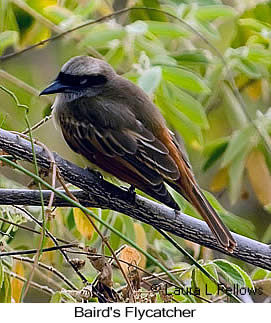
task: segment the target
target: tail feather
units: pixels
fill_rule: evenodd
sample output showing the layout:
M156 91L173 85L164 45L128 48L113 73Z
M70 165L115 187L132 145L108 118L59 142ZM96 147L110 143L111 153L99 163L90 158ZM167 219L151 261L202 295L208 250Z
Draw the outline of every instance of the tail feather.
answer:
M190 201L195 207L206 222L213 233L214 233L218 240L231 254L236 246L236 242L233 237L231 233L222 221L214 209L203 194L198 187L194 186L190 197Z
M179 193L187 199L197 210L203 218L222 246L228 251L229 251L231 254L236 246L236 242L231 233L225 225L220 218L217 213L208 201L198 186L194 183L190 185L191 189L184 191L183 185L179 185L175 182L176 183L167 183L171 186Z

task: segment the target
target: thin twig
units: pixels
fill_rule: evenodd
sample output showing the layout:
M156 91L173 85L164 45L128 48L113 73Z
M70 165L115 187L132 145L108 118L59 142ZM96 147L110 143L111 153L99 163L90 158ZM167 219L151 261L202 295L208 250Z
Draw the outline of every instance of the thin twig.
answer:
M73 269L80 278L84 285L85 284L87 283L87 279L85 277L71 261L64 250L60 249L59 249L67 263L70 264ZM36 223L41 227L42 225L42 223L33 216L32 215L32 214L23 208L16 206L16 207L24 212ZM57 239L46 229L45 228L45 233L49 236L56 246L59 246Z
M143 277L142 280L154 279L158 279L162 282L167 284L168 285L173 286L177 288L179 288L181 287L173 282L175 281L171 281L161 278L161 276L166 276L168 275L164 272L158 273L160 274L155 274L147 271L141 267L138 266L132 263L130 263L124 260L119 259L119 262L126 264L136 269L141 271L147 275L149 276L147 277ZM104 255L96 253L90 254L89 252L83 251L77 251L67 250L66 252L75 254L80 255L85 255L89 257L89 256L93 255L97 257L101 257L110 258L108 259L114 260L115 259L111 256ZM175 270L169 270L172 274L177 273L181 271L183 271L186 269L177 269Z
M62 288L62 287L56 280L54 275L52 279L49 275L48 275L41 269L38 266L35 270L35 275L37 275L37 278L39 281L42 280L46 283L48 287L53 286L55 290L59 290L59 292ZM32 270L33 265L30 263L24 263L24 267L25 266L31 270Z
M24 112L24 117L26 124L29 129L29 139L31 143L31 148L33 155L33 161L34 165L35 173L38 177L39 173L37 161L36 155L34 147L34 142L31 130L29 118L28 119L29 108L27 105L23 104L20 103L16 95L11 91L5 87L1 85L0 84L0 88L9 95L11 96L15 103L18 108L23 108ZM41 254L40 250L43 248L45 236L45 212L44 207L43 196L41 192L41 184L42 183L38 182L38 188L40 193L41 205L42 218L43 218L42 232L41 237L39 242L39 246L37 250L37 254L35 259L36 263ZM23 301L24 296L27 294L30 283L34 275L35 265L35 263L29 277L29 278L21 296L21 297Z
M71 289L76 290L78 289L69 279L55 268L53 266L49 266L41 262L37 262L38 266L46 270L51 272L55 275L60 279L66 283ZM34 263L34 260L30 258L26 257L18 256L13 256L13 258L20 261L25 262L32 264Z
M176 286L174 287L179 288L179 286L170 281L166 280L161 277L167 276L166 273L162 272L157 274L154 274L134 264L128 262L124 260L119 259L119 262L126 264L136 269L141 271L147 275L148 276L141 279L145 282L146 281L157 279L171 286ZM66 250L65 252L74 254L79 255L85 255L87 256L94 255L97 257L103 257L107 258L111 260L110 262L111 264L113 260L114 262L114 257L100 254L97 253L93 254L88 253L90 252L84 251L80 251ZM0 216L0 220L7 223L11 224L20 228L31 232L37 234L42 234L38 231L30 228L16 223L1 217ZM70 243L72 243L57 237L53 237L58 241L66 244ZM186 269L176 269L169 272L174 273L172 274L177 273L184 271ZM121 248L114 252L117 256L119 251L120 252L124 246L124 244ZM78 244L78 248L83 250L84 248L79 245ZM95 278L91 284L95 285ZM45 235L49 236L47 231Z
M30 129L33 132L33 131L38 129L39 127L43 125L52 118L52 115L48 115L50 116L47 116L41 120L29 129L24 130L22 133L23 134L28 134L29 132Z
M20 255L35 254L37 251L37 249L31 249L27 250L15 250L7 252L0 252L0 258L9 256ZM77 247L77 244L63 244L65 245L61 245L47 248L42 249L42 252L50 252L56 250L65 249L73 247Z
M48 28L59 34L63 32L61 28L40 14L35 10L30 7L27 3L20 0L12 0L15 4L35 18L35 19ZM103 56L93 48L89 45L85 45L85 47L90 55L92 55L99 58L103 58ZM74 40L74 41L79 42L81 41L81 37L78 35L74 35L70 37Z
M47 286L45 284L44 286L32 281L30 281L29 285L34 288L42 291L50 295L52 295L56 292ZM4 270L4 272L5 272L12 277L21 281L25 283L27 283L28 280L21 276L13 272Z
M120 270L123 276L126 281L131 293L131 295L135 303L135 299L133 294L133 290L129 279L123 269L113 249L107 240L103 235L96 225L94 221L92 219L89 214L88 214L83 211L84 215L86 216L88 220L91 224L102 240L105 245L107 246L114 258L119 267ZM65 190L67 195L71 198L78 203L80 203L77 198L74 197L66 186L64 181L63 181L61 176L58 172L58 178L63 186L63 187Z
M140 267L134 264L128 262L124 260L119 259L120 262L128 265L136 269L141 271L147 275L147 277L143 277L142 279L144 282L155 279L158 279L167 284L179 288L179 286L175 284L174 283L162 278L162 277L167 275L163 272L156 274L151 273ZM113 260L114 262L114 257L100 254L97 253L93 254L88 253L90 252L84 251L80 251L66 250L67 253L70 253L78 255L84 255L89 256L94 255L97 257L103 257L107 258L111 260L110 262L111 264ZM0 216L0 220L18 227L19 228L29 231L36 234L42 234L38 231L30 228L16 223L1 217ZM66 241L57 237L53 237L58 241L67 244L71 242ZM171 270L171 273L178 273L183 271L186 269L174 269L176 270ZM116 251L115 252L116 256L123 249L124 245ZM91 284L95 285L95 278ZM79 245L78 248L81 249L85 249ZM47 231L45 236L49 236ZM25 209L22 210L25 211Z
M28 227L14 222L9 220L2 217L0 217L0 221L2 221L18 227L19 228L26 230L33 233L38 234L39 234L40 236L41 232ZM70 242L67 242L67 241L60 238L54 238L58 241L66 244ZM46 232L46 236L49 236L48 233L49 232Z

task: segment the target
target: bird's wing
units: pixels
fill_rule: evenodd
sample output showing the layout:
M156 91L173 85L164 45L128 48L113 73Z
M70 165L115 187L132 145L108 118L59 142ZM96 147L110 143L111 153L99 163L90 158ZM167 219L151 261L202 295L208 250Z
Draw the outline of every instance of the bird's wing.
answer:
M155 176L170 180L175 180L179 178L179 171L176 164L170 155L168 150L164 144L158 139L137 120L133 129L124 128L120 129L104 128L98 128L89 122L73 122L71 118L69 123L70 135L68 134L69 130L66 126L63 130L66 140L72 137L73 139L72 148L87 156L92 153L97 151L108 157L118 157L118 161L122 159L129 163L144 175L146 175L148 181L151 181L151 184L157 184L157 179L152 179L150 175L154 172L161 176Z
M133 184L144 192L166 204L177 209L178 207L164 185L164 178L173 181L179 178L179 171L166 146L152 134L149 130L145 128L141 122L135 119L133 127L122 127L118 129L96 127L88 120L78 122L71 118L65 122L65 127L62 123L62 131L65 139L72 149L81 154L104 170L129 183Z

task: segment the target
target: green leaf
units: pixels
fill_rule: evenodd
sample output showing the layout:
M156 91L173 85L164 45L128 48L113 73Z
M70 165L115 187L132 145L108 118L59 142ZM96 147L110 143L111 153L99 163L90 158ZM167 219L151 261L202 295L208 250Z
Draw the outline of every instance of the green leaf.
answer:
M168 114L167 118L172 125L182 136L187 143L191 145L195 144L195 145L199 144L200 146L203 145L203 140L202 133L200 127L191 122L189 118L173 106L169 106L171 113Z
M0 33L0 54L1 56L5 49L11 46L16 46L18 42L19 38L19 34L17 31L13 31L9 30L7 31L3 31L5 32Z
M244 58L240 58L242 59L239 59L236 65L236 68L249 77L249 78L256 79L260 78L262 76L260 72L259 73L259 68L250 60Z
M66 8L55 5L51 5L53 6L48 6L43 9L44 15L51 21L55 24L58 24L63 21L71 17L73 14L71 11Z
M52 107L51 109L52 105L50 104L45 104L47 105L43 108L42 113L42 118L46 118L44 117L51 115L52 111Z
M246 219L239 217L223 208L221 204L218 201L211 193L204 190L204 194L207 198L208 200L218 213L219 215L227 226L231 230L242 235L249 237L253 239L257 239L257 237L255 233L255 227L252 222Z
M161 95L159 92L159 96L157 93L155 102L161 109L164 115L168 121L182 136L187 143L191 144L195 141L203 145L203 140L201 131L199 126L195 124L183 113L172 104L171 100L169 95Z
M135 232L134 227L134 221L128 216L123 216L122 220L123 222L126 236L128 236L132 241L136 242Z
M243 18L238 20L238 24L241 26L248 27L249 29L253 29L255 31L260 32L263 30L271 30L271 25L266 23L264 23L256 19L250 18Z
M19 31L18 23L17 22L17 18L14 12L14 10L16 7L9 1L7 0L3 1L4 0L0 1L0 32L2 32L8 30L12 30Z
M168 17L162 12L155 11L151 10L148 10L148 8L152 8L161 9L160 2L160 0L142 0L142 5L143 3L144 7L147 7L145 11L147 18L153 21L167 21L168 19Z
M214 260L213 262L217 267L219 271L227 281L228 281L232 284L237 284L242 287L243 285L244 287L245 283L243 277L240 273L235 267L235 265L228 261L221 259L217 259L219 260Z
M240 155L242 151L244 151L247 146L248 146L250 142L254 144L256 132L255 128L253 126L249 126L245 128L234 133L225 152L221 166L221 167L225 167L229 165L233 160L234 159ZM255 144L257 144L256 141Z
M166 36L167 38L188 37L189 33L189 32L180 26L180 24L176 24L168 22L150 21L144 21L144 23L146 23L148 27L148 31L149 31L154 34L160 36L158 37Z
M177 269L179 268L183 270L180 274L179 277L181 281L188 281L190 280L192 275L192 271L194 270L194 267L189 264L185 263L181 263L177 264L177 266L174 266L174 270L175 268Z
M57 292L53 294L51 298L50 303L61 303L62 297L62 293L58 291Z
M88 19L91 15L92 14L97 10L99 10L100 5L101 5L99 1L88 1L81 5L77 6L75 9L71 8L69 9L73 9L74 14L80 16L86 19ZM66 5L66 7L70 7L68 6Z
M171 95L170 96L172 99L176 108L177 108L183 113L193 122L201 127L201 128L208 129L209 127L208 121L205 113L204 109L199 101L195 99L190 95L177 87L170 82L166 82L169 89Z
M229 188L230 186L229 194L232 205L233 204L237 201L241 191L241 189L243 177L246 161L247 156L250 150L250 146L246 146L243 150L239 152L239 155L235 157L235 158L232 162L229 168Z
M196 18L206 21L211 21L217 18L224 17L235 17L237 13L234 8L230 7L231 6L219 5L212 5L210 6L202 6L197 9L195 13Z
M198 19L196 19L197 23L199 27L199 30L208 37L216 41L219 40L220 40L220 34L217 28L213 27L211 23Z
M118 248L120 244L120 237L115 235L115 234L111 232L110 237L110 238L109 242L114 251L115 250L118 249ZM122 217L121 215L117 215L115 219L115 221L113 227L118 230L118 231L123 232L123 224Z
M4 272L4 280L2 284L2 288L0 290L0 303L11 303L11 288L10 275L8 273Z
M209 60L208 59L201 50L187 50L177 55L173 55L173 56L179 63L184 64L188 63L201 64L208 64Z
M219 214L223 221L230 230L242 235L248 237L252 239L258 239L258 237L255 232L255 228L254 224L250 221L248 220L238 216L228 211L224 210L223 212L219 213Z
M271 272L267 270L262 268L257 268L252 272L251 277L251 278L253 281L266 279L267 277L270 273Z
M239 272L243 279L245 286L250 288L254 290L254 285L252 280L246 272L239 266L235 264L232 264L238 272Z
M61 297L67 301L67 302L71 303L75 303L76 301L69 293L65 291L61 291Z
M176 66L177 62L176 61L173 57L163 54L165 55L162 55L158 54L151 59L152 65L169 65Z
M228 137L223 137L225 138L219 138L209 143L205 146L203 151L203 155L208 157L203 166L202 168L204 172L205 171L208 169L222 156L226 149L228 145L229 139Z
M75 229L75 223L73 214L73 210L71 207L66 217L66 222L67 228L71 231L74 227Z
M126 34L126 31L122 28L112 28L110 29L94 30L94 31L90 33L83 39L82 44L85 45L89 45L95 47L107 47L109 41L111 41L115 39L123 39Z
M247 55L247 59L253 62L257 62L269 65L271 64L271 55L270 51L263 48L257 47L250 47Z
M164 255L169 259L172 259L173 256L176 255L176 249L175 251L172 247L172 245L168 240L162 239L155 239L153 245L156 251L163 254Z
M138 80L138 84L147 94L151 95L156 89L159 85L161 80L162 74L161 68L158 66L154 67L153 67L143 72L143 73Z
M205 298L209 298L211 296L207 294L216 295L217 293L217 284L208 278L199 268L195 268L194 282L199 289L200 291L200 295ZM218 281L218 277L217 273L216 268L211 262L210 264L204 265L202 266Z
M266 229L262 238L261 241L264 243L270 244L271 242L271 224L269 224ZM265 205L265 209L270 213L271 209L270 208L271 205L270 204L266 206Z
M206 83L201 77L196 74L192 72L182 68L163 66L162 71L163 69L163 78L168 81L169 81L180 87L197 94L205 94L210 92L210 90L206 84Z
M114 48L109 50L105 56L105 60L111 65L115 68L120 64L123 62L125 53L124 50L123 46L120 43L120 45Z
M157 55L160 55L167 56L168 54L167 50L165 49L164 45L158 38L154 39L149 39L142 35L140 35L135 38L135 47L138 52L144 51L148 57L149 56L150 58L157 57Z

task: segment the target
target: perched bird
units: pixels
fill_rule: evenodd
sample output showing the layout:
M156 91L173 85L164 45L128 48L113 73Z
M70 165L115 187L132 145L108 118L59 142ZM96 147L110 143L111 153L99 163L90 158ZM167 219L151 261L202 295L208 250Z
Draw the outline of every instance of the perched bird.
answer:
M87 56L77 56L65 63L55 81L39 94L43 95L58 93L52 108L54 119L61 128L64 138L71 149L80 154L103 170L128 183L175 210L179 210L179 207L165 186L165 182L180 194L197 209L215 235L221 245L230 252L235 248L236 242L213 208L204 196L195 180L191 167L174 136L169 130L163 117L158 109L143 90L128 80L118 75L110 65L104 61Z

